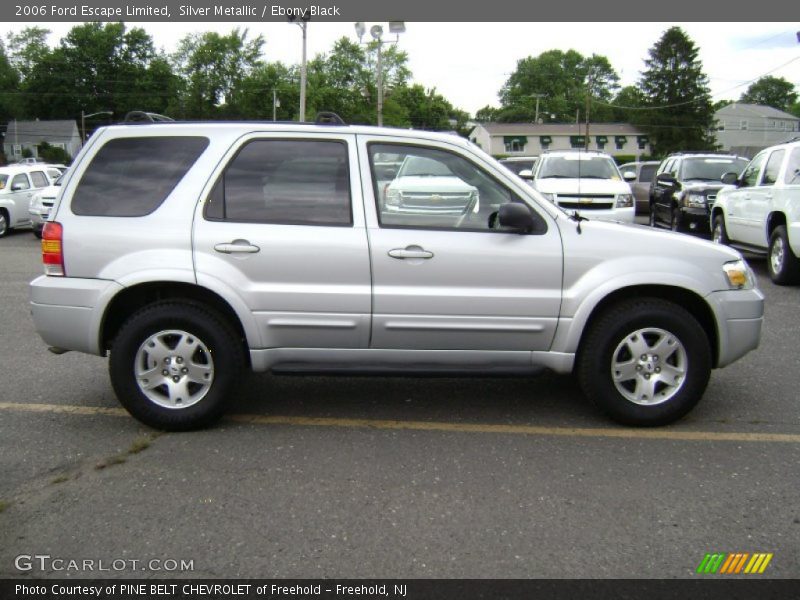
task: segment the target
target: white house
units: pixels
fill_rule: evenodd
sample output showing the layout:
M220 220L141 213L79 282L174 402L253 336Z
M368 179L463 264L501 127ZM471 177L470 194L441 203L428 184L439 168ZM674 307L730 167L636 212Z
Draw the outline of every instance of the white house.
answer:
M63 148L73 159L82 146L77 124L74 120L44 120L26 121L10 120L8 124L3 142L4 153L9 161L19 160L23 155L23 148L29 149L33 157L38 157L37 146L45 141L52 146Z
M586 148L586 124L564 123L535 124L531 123L502 123L489 122L477 124L469 135L469 139L491 155L537 155L546 150L560 150L574 148ZM589 149L603 151L613 155L632 155L638 157L643 154L651 154L649 135L628 123L589 123Z
M769 106L739 103L732 103L715 112L716 130L716 139L722 150L729 151L751 156L762 149L786 141L800 135L800 118Z

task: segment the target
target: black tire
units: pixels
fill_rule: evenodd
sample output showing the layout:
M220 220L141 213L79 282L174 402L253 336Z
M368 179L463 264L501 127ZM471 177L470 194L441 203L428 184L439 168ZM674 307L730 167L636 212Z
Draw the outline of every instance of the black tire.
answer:
M43 230L41 229L33 228L33 231L32 229L34 236L38 239L42 239L43 234Z
M134 314L122 326L113 342L109 363L109 371L113 388L123 407L139 421L154 428L169 431L181 431L202 428L210 425L221 417L227 405L227 399L239 380L244 363L244 349L240 338L224 318L206 307L186 301L166 301L147 306ZM151 377L154 384L158 381L162 383L147 391L152 397L148 397L139 382L151 383L146 377ZM157 352L169 354L163 366ZM137 376L136 368L146 370ZM203 381L204 377L212 382L207 384ZM187 394L187 399L179 398Z
M685 229L683 221L683 214L681 210L677 207L673 206L671 210L670 217L670 226L671 230L677 232L681 232Z
M786 227L782 225L775 228L770 237L767 261L768 272L772 281L779 285L788 285L800 283L800 260L793 253L789 243Z
M712 237L713 242L723 245L728 245L730 241L727 234L723 214L719 213L713 218Z
M642 426L660 426L676 421L688 413L702 397L710 376L712 361L709 339L698 321L685 309L671 302L655 298L643 298L622 301L605 310L591 325L584 337L578 356L576 368L580 384L585 395L614 420L627 425ZM634 342L644 344L646 355L634 356L631 347ZM635 395L651 386L650 395L634 400L622 394ZM627 380L623 370L632 373ZM613 372L620 378L615 384ZM656 340L665 345L658 347Z
M8 213L4 210L0 208L0 238L6 236L10 230L10 225Z

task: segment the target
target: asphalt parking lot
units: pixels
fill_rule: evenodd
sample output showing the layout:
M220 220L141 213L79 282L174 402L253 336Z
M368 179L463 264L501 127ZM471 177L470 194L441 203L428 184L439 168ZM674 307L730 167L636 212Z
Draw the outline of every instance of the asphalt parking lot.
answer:
M0 577L185 576L199 577L344 578L531 578L535 577L658 578L714 577L694 573L707 552L773 553L765 574L733 577L800 577L800 422L797 386L800 287L775 287L767 277L763 260L751 260L767 298L767 315L760 348L729 368L715 371L702 403L681 423L655 430L626 429L609 422L584 400L571 377L547 375L536 378L247 377L230 417L215 429L187 434L156 434L122 413L112 393L104 359L72 353L54 357L34 332L27 305L27 282L40 273L38 241L26 230L0 239L0 297L3 309L0 351ZM109 571L62 570L52 559L103 561ZM52 557L26 568L19 555ZM171 563L192 562L182 571Z

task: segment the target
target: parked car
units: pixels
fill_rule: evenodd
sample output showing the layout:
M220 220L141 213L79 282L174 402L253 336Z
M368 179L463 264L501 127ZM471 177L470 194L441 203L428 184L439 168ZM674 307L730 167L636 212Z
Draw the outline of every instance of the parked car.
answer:
M657 168L659 165L659 161L639 161L622 164L619 168L624 180L630 185L635 201L635 215L648 215L650 203L649 197L651 184L653 182Z
M42 233L44 274L30 283L30 305L36 330L55 354L69 350L107 356L112 387L123 406L144 424L172 431L207 426L224 414L245 366L255 371L530 374L546 369L575 376L586 395L618 422L636 425L661 425L681 418L701 399L712 369L727 366L759 345L764 299L747 264L735 249L641 227L586 219L558 208L468 140L447 134L332 124L162 123L101 127L80 151ZM391 221L401 216L382 200L382 177L375 165L394 161L404 164L424 158L443 164L456 177L479 191L479 207L446 224L428 205L417 206L414 223ZM614 177L604 158L594 154L589 158L564 161L591 174Z
M592 219L600 219L633 222L635 211L631 188L622 178L615 162L611 156L603 152L595 151L564 151L547 151L540 156L533 174L532 186L546 198L561 208L568 210L579 210Z
M34 192L49 186L51 182L43 166L28 164L17 164L0 168L0 237L5 236L11 229L30 225L29 205Z
M500 164L506 167L517 175L526 180L530 181L533 177L533 171L537 161L538 161L538 156L514 156L499 160Z
M57 195L61 188L64 177L64 172L53 182L53 184L34 193L31 200L28 211L30 216L32 231L37 238L41 238L42 230L44 225L55 202Z
M724 185L721 181L722 175L727 172L741 172L747 164L747 159L731 154L707 153L676 153L670 155L660 163L650 189L649 223L654 227L663 222L674 231L708 231L708 223L711 208L719 191Z
M382 222L398 225L405 224L412 225L421 219L428 221L432 218L438 218L441 225L448 226L467 216L470 212L477 213L480 209L480 197L478 189L458 176L445 160L420 154L405 156L394 179L384 186Z
M778 284L800 283L800 140L768 148L756 155L738 178L734 172L724 174L724 181L733 185L720 191L711 211L711 226L715 243L730 244L751 251L768 254L767 267L772 281Z

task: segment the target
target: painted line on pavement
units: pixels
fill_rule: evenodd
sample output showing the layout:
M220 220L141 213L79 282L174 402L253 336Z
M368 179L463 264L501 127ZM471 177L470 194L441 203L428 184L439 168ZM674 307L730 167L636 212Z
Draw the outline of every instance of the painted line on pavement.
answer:
M714 442L718 441L776 443L800 443L800 434L741 432L680 431L664 429L617 428L580 428L503 424L439 422L292 416L235 414L227 416L225 420L252 425L279 425L311 427L360 428L387 430L436 431L463 433L488 433L539 436L641 439ZM106 407L0 402L0 409L9 411L90 416L98 415L131 418L125 409Z

